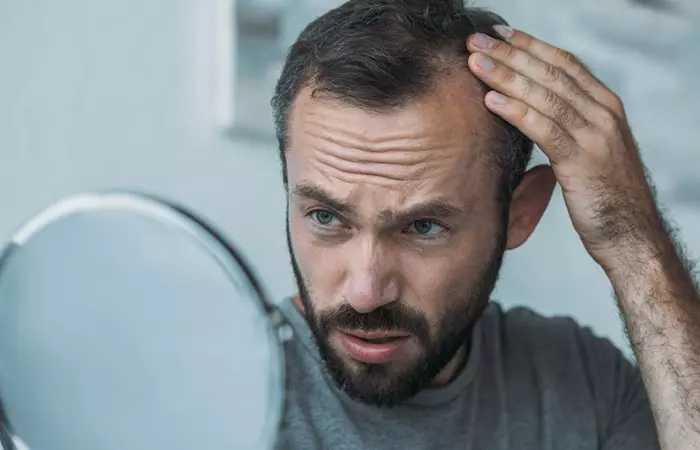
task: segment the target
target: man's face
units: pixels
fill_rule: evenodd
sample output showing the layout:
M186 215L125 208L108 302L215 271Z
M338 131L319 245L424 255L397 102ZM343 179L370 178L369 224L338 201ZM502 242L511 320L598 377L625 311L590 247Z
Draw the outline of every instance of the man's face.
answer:
M288 239L303 309L330 374L349 396L378 406L390 406L408 398L427 386L448 382L458 368L457 355L462 354L474 324L485 307L495 283L504 249L506 232L497 199L499 187L493 161L489 158L492 126L476 81L467 72L446 75L431 93L393 112L372 112L327 99L311 97L309 89L301 92L294 105L289 124L289 139L286 154L289 186Z

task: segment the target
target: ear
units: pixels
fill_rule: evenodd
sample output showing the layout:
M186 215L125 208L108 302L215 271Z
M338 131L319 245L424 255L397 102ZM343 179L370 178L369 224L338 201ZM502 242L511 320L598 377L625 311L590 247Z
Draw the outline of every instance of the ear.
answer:
M515 190L512 197L509 212L508 234L506 248L512 250L522 245L530 236L543 215L550 201L556 182L555 176L551 167L547 165L541 165L528 170Z

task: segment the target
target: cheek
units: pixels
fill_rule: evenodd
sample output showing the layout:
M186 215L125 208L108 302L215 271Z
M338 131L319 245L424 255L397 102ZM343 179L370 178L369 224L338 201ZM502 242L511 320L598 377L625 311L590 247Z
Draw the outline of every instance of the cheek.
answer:
M317 252L313 244L313 236L308 232L304 217L290 217L289 225L291 245L296 262L306 282L310 281L309 279L317 268L316 264L312 264L317 258Z
M451 282L451 271L455 269L451 263L452 258L445 252L428 256L408 252L402 254L400 267L403 286L401 297L403 302L411 308L419 312L428 320L432 327L439 323L449 298L446 294L446 288Z
M489 242L489 239L466 238L461 242L457 243L450 249L439 254L427 256L409 255L403 258L403 277L411 294L405 301L412 302L410 306L420 311L434 325L439 324L447 311L452 310L467 301L480 281L480 277L490 260L492 250L490 245L473 245L472 242Z

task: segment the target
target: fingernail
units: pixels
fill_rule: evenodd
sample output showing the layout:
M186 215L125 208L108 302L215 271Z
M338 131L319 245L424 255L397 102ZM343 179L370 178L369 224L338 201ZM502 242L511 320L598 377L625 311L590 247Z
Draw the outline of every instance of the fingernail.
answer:
M491 104L498 105L504 105L507 101L507 97L497 92L493 91L489 94L489 100Z
M493 47L495 43L495 40L489 36L482 33L478 33L474 35L473 42L475 46L481 48L485 49L489 49Z
M507 26L498 24L500 25L494 25L493 27L496 32L506 39L510 39L512 37L513 33L513 29Z
M493 69L495 65L494 61L489 56L482 54L478 54L477 59L477 65L481 68L485 70L489 71Z

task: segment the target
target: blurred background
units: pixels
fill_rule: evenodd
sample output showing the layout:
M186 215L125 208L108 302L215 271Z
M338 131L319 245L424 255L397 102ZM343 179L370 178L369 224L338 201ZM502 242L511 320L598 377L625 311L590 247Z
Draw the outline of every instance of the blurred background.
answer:
M142 190L177 200L209 218L249 257L273 298L279 300L295 291L284 235L285 203L269 101L285 51L307 22L342 2L338 0L129 0L98 2L90 0L0 0L0 241L5 241L29 216L63 196L94 188L124 188ZM696 0L483 0L472 4L490 8L504 16L511 24L576 53L624 99L630 120L669 217L675 222L692 255L700 255L700 105L700 3ZM549 209L530 242L508 255L495 297L507 306L526 305L546 315L570 315L629 352L610 287L602 271L589 259L572 228L558 191ZM533 163L545 162L540 153Z

